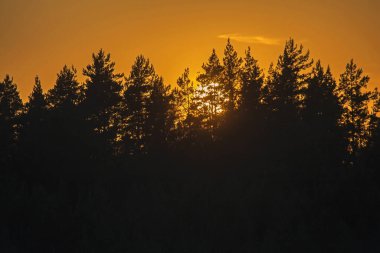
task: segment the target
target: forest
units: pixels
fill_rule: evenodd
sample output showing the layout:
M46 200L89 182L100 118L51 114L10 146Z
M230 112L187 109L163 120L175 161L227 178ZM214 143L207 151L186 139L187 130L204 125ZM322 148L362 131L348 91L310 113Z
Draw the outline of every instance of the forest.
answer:
M380 252L380 97L377 89L368 89L370 77L351 59L342 74L334 76L330 67L311 57L309 51L290 38L276 61L265 72L249 47L241 57L228 39L221 58L214 49L194 81L188 68L180 75L175 85L167 85L147 57L139 54L128 73L117 73L110 54L100 50L92 55L92 62L81 71L86 81L79 82L76 67L66 65L58 72L55 84L50 90L43 91L38 75L27 103L21 100L17 87L10 75L6 75L0 83L0 252L198 252Z

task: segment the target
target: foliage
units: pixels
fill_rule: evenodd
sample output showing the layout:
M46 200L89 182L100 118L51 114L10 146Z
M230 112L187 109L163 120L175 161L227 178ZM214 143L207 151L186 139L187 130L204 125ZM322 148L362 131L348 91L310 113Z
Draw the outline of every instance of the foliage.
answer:
M92 62L82 71L86 82L78 83L75 67L64 66L58 74L54 87L45 94L38 76L27 103L23 105L13 80L8 74L0 84L0 200L2 204L0 219L0 252L375 252L379 252L380 220L379 212L380 190L379 156L380 144L379 92L367 89L369 77L351 60L337 83L329 67L325 69L318 60L315 65L307 53L290 38L275 65L271 65L266 75L248 48L242 61L228 39L222 64L214 49L195 80L191 80L189 68L178 78L177 87L171 87L156 72L149 59L141 55L137 57L124 81L115 71L115 64L102 49L92 56Z

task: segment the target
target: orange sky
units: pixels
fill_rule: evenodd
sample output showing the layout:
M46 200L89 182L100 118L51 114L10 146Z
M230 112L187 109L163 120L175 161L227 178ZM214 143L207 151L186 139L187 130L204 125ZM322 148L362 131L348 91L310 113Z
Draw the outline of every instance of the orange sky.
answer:
M20 90L21 96L25 100L31 91L35 74L39 75L45 90L53 86L57 73L64 64L74 65L78 69L80 81L83 67L91 62L91 53L103 48L110 53L119 72L129 73L130 67L137 55L142 54L150 58L158 73L163 76L168 83L174 83L185 67L189 67L194 76L215 46L221 59L227 36L231 38L236 49L242 55L246 47L251 46L255 57L259 60L261 66L267 69L271 61L276 61L283 48L285 40L291 36L311 51L311 56L316 59L321 59L323 64L330 64L336 76L343 71L345 65L352 57L371 78L371 88L380 84L380 54L377 47L380 43L380 21L379 17L380 1L372 0L229 0L93 0L0 0L0 75L2 79L6 73L12 75Z

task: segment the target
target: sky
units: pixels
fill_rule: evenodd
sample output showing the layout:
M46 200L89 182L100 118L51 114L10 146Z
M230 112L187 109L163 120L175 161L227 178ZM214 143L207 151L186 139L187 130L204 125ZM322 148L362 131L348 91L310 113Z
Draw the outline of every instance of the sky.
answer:
M83 82L82 69L91 62L91 54L101 48L110 53L112 60L116 62L116 71L128 74L137 55L142 54L150 59L159 75L162 75L168 84L174 84L185 68L189 66L193 79L215 47L221 59L227 38L231 38L232 43L242 57L247 46L251 47L254 57L259 60L260 66L267 70L271 62L276 62L283 49L285 41L290 37L310 51L312 58L321 60L323 65L330 65L334 74L337 79L351 58L371 77L370 87L380 87L380 20L379 16L380 0L203 0L20 0L0 0L0 78L10 74L18 86L22 99L26 100L32 89L35 75L39 75L45 92L53 86L58 72L66 64L75 66L78 70L78 79Z

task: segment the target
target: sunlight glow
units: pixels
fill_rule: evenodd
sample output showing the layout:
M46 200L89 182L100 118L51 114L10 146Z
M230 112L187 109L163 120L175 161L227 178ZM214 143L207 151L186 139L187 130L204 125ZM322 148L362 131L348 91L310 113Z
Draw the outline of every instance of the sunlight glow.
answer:
M196 90L196 95L201 101L202 102L198 105L198 109L202 108L207 110L210 114L217 115L222 113L223 111L223 105L226 100L226 99L223 94L222 90L222 86L218 83L211 83L207 85L199 85Z

